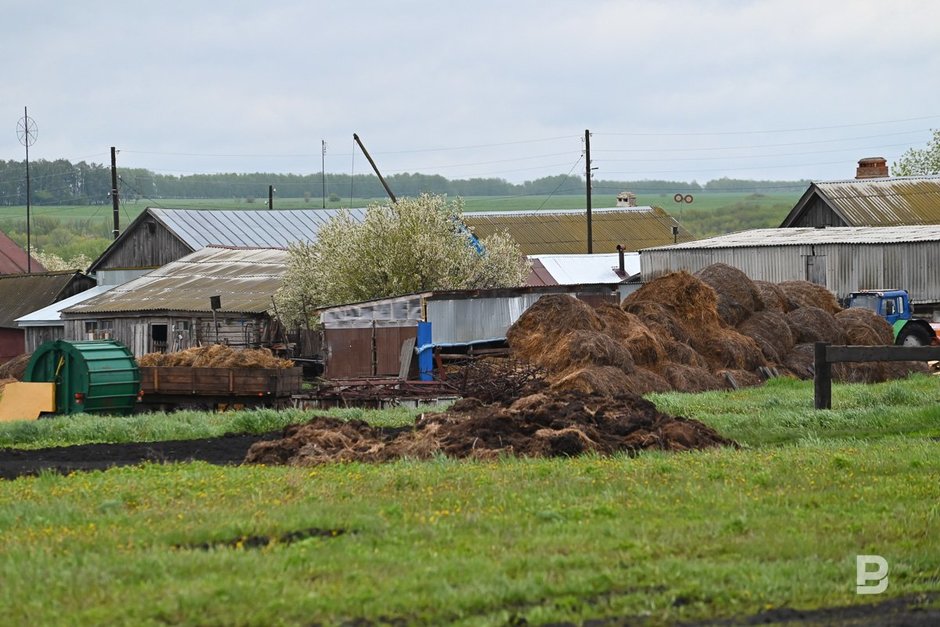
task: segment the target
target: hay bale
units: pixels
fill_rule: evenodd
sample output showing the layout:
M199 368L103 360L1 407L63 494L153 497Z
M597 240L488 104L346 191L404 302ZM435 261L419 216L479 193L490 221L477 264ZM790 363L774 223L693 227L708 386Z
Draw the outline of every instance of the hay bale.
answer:
M719 378L726 389L732 389L744 387L754 387L760 385L762 381L761 377L756 373L751 371L736 369L722 369L715 372L715 376Z
M628 373L634 369L634 359L630 352L623 344L606 334L592 331L576 330L565 336L564 341L558 343L555 347L548 348L543 355L543 362L539 364L546 368L550 373L563 371L575 366L610 366L618 368Z
M831 314L835 314L842 309L834 295L828 289L821 285L807 281L785 281L777 284L791 303L790 309L809 306L819 308Z
M613 338L628 349L636 363L649 366L657 364L664 360L666 356L659 336L645 325L639 317L610 304L601 304L595 311L604 324L604 333Z
M659 303L650 301L631 301L627 299L621 305L622 309L626 312L637 316L642 323L660 338L672 338L678 341L688 343L690 335L669 310Z
M649 301L660 304L668 310L689 336L693 336L705 330L719 328L723 325L718 315L717 306L718 297L714 289L701 280L685 271L666 274L646 284L628 296L622 304L622 308L629 312L634 303Z
M758 312L737 326L737 329L741 334L754 340L767 360L772 363L780 363L796 342L790 329L784 314L777 309L768 309Z
M811 379L814 375L814 345L807 343L795 345L791 350L784 358L781 364L784 368L794 376L800 379Z
M630 378L622 369L611 366L586 366L582 367L576 367L560 374L551 381L551 389L557 391L575 391L590 394L599 394L605 396L613 396L622 393L630 387Z
M763 309L777 311L785 313L794 307L784 292L777 284L767 281L756 280L752 282L763 305Z
M787 322L797 344L807 343L824 342L834 344L845 344L846 337L833 314L817 307L809 306L802 306L785 314Z
M604 325L591 306L566 294L544 295L524 312L519 318L507 331L507 342L516 357L523 360L538 363L541 355L548 349L559 343L564 336L574 331L602 331Z
M666 364L671 363L676 363L699 368L708 368L708 363L706 359L685 342L678 341L668 338L664 338L661 343L664 351L667 357L662 363Z
M835 314L836 320L845 334L847 343L853 345L894 345L894 338L892 328L883 317L871 310L860 307L853 307L841 311Z
M719 328L701 334L692 339L691 346L704 357L712 370L726 369L755 370L760 367L768 365L761 349L752 338L745 336L733 329Z
M754 284L746 274L737 268L723 263L717 263L710 265L695 273L695 276L714 289L717 296L717 312L722 321L728 325L734 327L757 311L762 310L764 306L759 293Z
M670 383L662 376L646 368L637 367L635 371L627 376L627 385L624 391L639 396L655 392L667 392L673 389Z
M663 378L669 383L673 390L680 392L693 393L723 389L727 387L720 378L705 368L679 363L671 362L663 365L661 372Z

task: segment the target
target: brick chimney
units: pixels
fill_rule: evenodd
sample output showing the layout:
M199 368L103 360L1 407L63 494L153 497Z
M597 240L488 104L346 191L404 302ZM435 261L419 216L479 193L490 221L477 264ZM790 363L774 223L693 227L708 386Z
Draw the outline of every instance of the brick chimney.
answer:
M881 157L868 157L859 160L855 179L861 179L887 177L889 176L889 172L885 157Z
M618 194L616 206L619 207L636 207L636 198L637 198L635 193L625 191Z

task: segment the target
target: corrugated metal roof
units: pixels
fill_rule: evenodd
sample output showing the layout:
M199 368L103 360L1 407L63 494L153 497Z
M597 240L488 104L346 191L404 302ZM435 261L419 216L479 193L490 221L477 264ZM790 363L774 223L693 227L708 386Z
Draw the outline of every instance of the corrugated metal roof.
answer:
M16 319L24 315L53 303L68 286L77 273L73 271L53 272L10 275L0 275L0 327L17 328Z
M940 223L940 176L922 176L918 177L897 177L821 182L816 184L821 194L838 212L847 224L854 226L890 226Z
M586 210L545 211L477 212L463 213L464 221L480 239L505 230L515 240L526 255L550 254L582 254L587 252L586 237ZM619 243L628 251L673 243L672 226L679 226L678 242L692 241L694 237L662 209L648 207L606 208L592 210L593 250L600 253L613 253Z
M61 312L71 306L85 301L100 294L104 293L115 287L114 285L98 285L72 296L27 314L16 319L16 323L21 327L52 326L61 325L62 319Z
M612 254L576 255L532 255L529 259L538 260L557 285L568 285L618 283L624 280L613 270L619 267L619 253ZM628 276L640 272L639 252L624 253L625 272Z
M940 175L851 179L813 183L781 225L794 224L817 195L849 226L895 226L940 223Z
M66 309L65 313L103 313L165 311L210 312L210 296L221 295L221 312L238 313L263 313L272 307L271 299L282 283L287 266L288 252L282 249L239 249L207 247L84 302Z
M194 250L213 245L239 247L274 248L285 248L294 243L315 241L320 228L341 211L337 209L294 210L192 210L149 208L146 210ZM362 221L367 210L362 208L347 209L354 221Z
M717 248L803 245L824 244L885 244L911 242L940 242L940 225L921 225L919 226L869 227L787 228L759 229L729 234L701 240L669 246L652 247L645 250L687 250Z
M0 274L15 274L24 273L28 272L27 253L4 233L0 230ZM30 265L29 263L29 270L33 272L45 272L45 268L33 257Z

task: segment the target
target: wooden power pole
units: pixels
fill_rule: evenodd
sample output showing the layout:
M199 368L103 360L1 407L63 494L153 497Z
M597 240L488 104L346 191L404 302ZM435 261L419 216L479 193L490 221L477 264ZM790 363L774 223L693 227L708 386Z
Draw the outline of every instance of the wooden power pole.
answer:
M118 178L116 160L116 148L112 146L110 150L111 158L111 194L113 213L113 238L117 239L119 235L119 203Z
M590 150L590 131L585 129L585 138L586 182L586 206L587 228L587 253L592 255L593 251L592 216L592 186L591 182L592 172Z

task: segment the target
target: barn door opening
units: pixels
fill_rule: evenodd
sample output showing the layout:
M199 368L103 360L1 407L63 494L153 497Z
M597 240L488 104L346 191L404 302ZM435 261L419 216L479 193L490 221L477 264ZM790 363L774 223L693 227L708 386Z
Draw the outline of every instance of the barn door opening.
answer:
M152 352L159 352L164 353L167 351L168 341L168 324L152 324L151 327Z
M826 255L808 255L806 258L806 280L823 286L827 286L826 271Z

